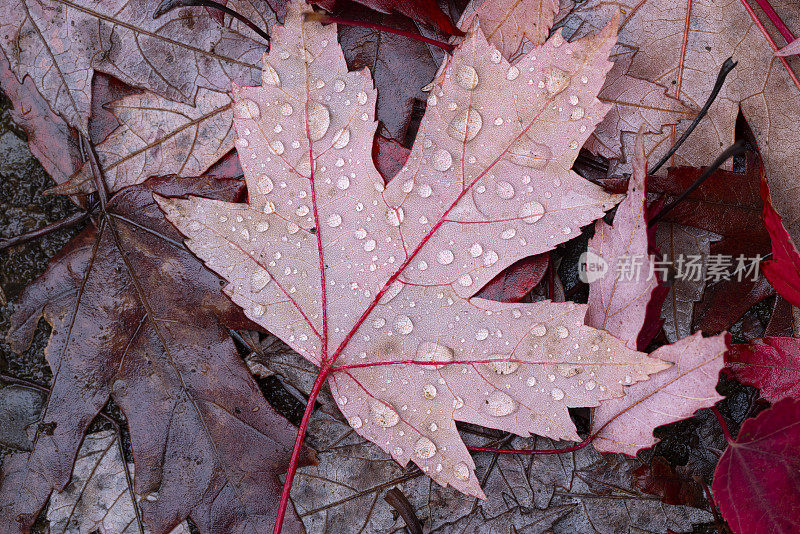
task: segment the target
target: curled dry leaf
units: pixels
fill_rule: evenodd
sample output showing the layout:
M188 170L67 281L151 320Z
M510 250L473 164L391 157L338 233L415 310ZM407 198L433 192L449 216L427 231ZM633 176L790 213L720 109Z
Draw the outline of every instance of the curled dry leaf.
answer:
M156 20L152 17L160 0L114 0L99 2L84 0L13 0L6 5L6 15L0 25L0 46L10 63L12 72L22 82L29 76L54 113L65 119L69 125L88 134L92 76L95 70L107 73L132 86L146 88L165 98L191 105L198 103L198 88L227 92L231 82L248 83L258 80L261 56L266 47L253 32L234 19L221 26L201 8L179 8ZM270 16L264 15L258 21L263 27L271 24ZM240 11L237 1L230 1L229 6Z
M476 17L489 43L496 47L506 58L511 58L519 49L524 39L528 40L532 46L540 46L546 41L559 8L559 0L472 0L467 6L458 25L465 30L470 27Z
M348 72L336 38L336 28L303 21L302 8L294 2L267 58L263 86L234 89L237 146L248 185L249 205L203 199L158 199L171 221L187 236L190 249L230 282L224 290L253 319L323 370L318 385L325 377L343 413L359 434L373 441L403 465L412 460L435 481L483 497L470 457L455 428L457 420L519 433L578 439L566 408L592 405L622 394L622 384L640 381L667 365L630 349L607 333L582 325L586 307L572 303L510 304L470 298L482 286L519 258L547 251L574 236L618 200L569 170L581 146L608 108L595 99L610 64L606 58L616 31L613 23L593 37L567 44L559 34L511 67L477 29L458 47L440 83L434 85L417 139L406 165L387 187L372 163L375 93L368 71Z
M739 64L729 75L707 116L677 153L671 164L697 166L709 165L723 149L734 141L736 119L740 109L753 131L762 154L778 208L788 221L790 233L797 238L800 227L800 204L796 202L797 169L800 168L800 131L796 126L800 121L800 83L787 58L775 57L776 47L747 1L718 2L710 1L676 3L672 0L624 0L620 2L589 0L578 4L564 24L577 37L594 33L619 11L625 19L621 27L618 49L636 51L627 74L670 88L669 94L694 107L701 107L713 89L717 70L730 55ZM673 140L689 125L686 120L673 132L672 128L663 129L661 135L648 137L646 144L647 155L657 159L667 151ZM796 1L792 0L769 0L774 9L784 17L788 25L800 30ZM628 153L634 139L623 137Z
M734 532L758 534L788 534L796 532L800 526L800 494L797 490L800 485L800 399L784 399L754 418L745 420L735 441L729 440L729 446L720 459L715 471L712 487L715 498L723 516Z
M221 281L176 241L180 238L154 203L152 194L203 194L229 202L241 198L244 184L239 180L181 179L166 177L123 190L110 199L98 227L89 226L52 260L46 272L26 289L18 301L7 340L15 351L23 351L29 344L41 316L54 328L45 354L55 377L32 453L5 465L0 491L0 532L26 532L53 491L61 491L67 484L85 430L111 397L127 416L136 471L135 490L145 497L141 504L145 524L155 532L166 532L190 516L203 533L216 531L237 532L271 530L280 486L277 476L285 470L296 430L267 404L225 329L252 326L219 290Z

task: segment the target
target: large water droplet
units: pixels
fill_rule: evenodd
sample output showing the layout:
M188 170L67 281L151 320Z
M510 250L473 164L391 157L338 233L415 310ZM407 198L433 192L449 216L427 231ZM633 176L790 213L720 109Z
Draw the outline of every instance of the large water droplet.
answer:
M328 108L322 104L315 101L310 101L308 104L308 122L309 136L312 141L318 141L324 137L330 125L330 114Z
M350 140L350 132L348 128L343 128L338 132L334 138L333 146L338 149L345 148L343 147L347 146Z
M568 337L569 335L569 331L566 327L562 326L558 326L556 330L556 334L558 337L563 339Z
M430 185L426 184L421 184L418 189L418 193L421 198L426 198L430 197L432 193L432 189Z
M391 407L387 404L376 399L373 399L370 404L371 412L377 425L384 428L394 427L399 421L399 414Z
M269 176L263 175L259 180L257 185L262 194L269 194L273 190L274 186L273 182Z
M472 108L467 108L455 116L448 126L448 134L455 139L462 142L466 142L470 141L476 137L482 127L482 116L478 111Z
M453 361L454 358L454 354L453 350L446 346L433 342L426 341L421 343L417 348L415 360L422 362L440 362L444 364Z
M354 429L358 429L362 427L363 424L361 418L357 416L354 416L348 420L349 425Z
M453 474L456 479L464 481L469 479L470 474L470 470L468 466L465 462L460 462L455 464L453 468Z
M580 107L575 107L577 108L574 108L571 114L571 119L574 120L578 120L582 118L583 118L585 111L584 113L584 108Z
M552 150L546 145L535 142L523 136L516 140L509 149L509 159L514 163L526 167L536 169L543 169L552 157Z
M519 69L515 66L511 66L507 72L506 77L507 79L512 81L516 79L519 75L520 73Z
M564 393L561 389L557 388L554 388L551 392L552 398L557 401L562 400L564 397Z
M515 193L514 186L510 183L505 181L501 181L496 184L496 193L500 198L505 199L510 199L514 197Z
M383 305L388 304L392 300L402 291L404 284L398 280L396 280L391 283L382 297L379 302L379 303Z
M556 67L551 66L546 73L546 84L547 92L553 96L560 93L569 85L570 79L570 75L566 72Z
M294 110L293 106L289 103L286 103L282 105L280 109L280 113L284 116L291 116Z
M484 402L484 405L486 412L493 416L500 417L506 416L517 410L517 404L510 396L503 392L495 390L488 396Z
M454 260L454 255L452 251L448 249L442 249L437 255L437 261L443 265L447 265L451 264Z
M531 224L540 220L545 212L543 205L535 201L531 201L522 205L519 212L519 216L522 218L524 222Z
M260 116L260 109L257 103L250 99L243 99L237 103L234 108L234 114L239 118L250 119L257 120Z
M450 153L446 150L442 149L438 149L432 156L432 165L436 170L444 172L448 170L452 165L452 157Z
M422 459L428 459L434 456L437 450L435 444L429 439L425 437L420 437L417 441L414 446L414 450L416 455Z
M397 227L403 222L404 218L404 212L402 207L396 207L392 208L389 208L386 213L386 220L389 225Z
M367 104L368 97L366 93L367 92L361 91L357 94L357 100L358 104L363 105Z
M414 326L412 321L409 317L404 315L399 315L395 320L394 327L395 331L400 334L405 335L410 334L413 330Z
M493 355L489 357L496 361L485 362L485 366L499 375L506 375L514 373L519 367L519 362L509 361L507 356L499 355Z
M276 70L268 63L264 62L262 70L262 85L271 86L280 86L280 79L278 74Z
M431 384L430 384L423 386L423 396L427 399L433 399L435 398L437 394L437 390L435 386Z
M532 326L529 331L533 335L537 337L541 337L545 335L547 331L546 326L540 323L539 323L532 325Z
M472 66L464 65L458 69L456 76L457 83L465 89L470 90L474 89L478 85L479 79L477 72Z
M273 140L269 145L270 148L276 155L280 155L284 153L285 149L285 148L282 142L278 140Z
M341 79L337 79L334 83L333 87L335 92L339 93L343 91L346 87L346 83L342 80Z
M252 290L256 292L260 291L268 284L271 279L271 277L267 271L260 268L254 272L251 278L251 286Z
M479 257L483 252L483 247L478 243L474 243L471 247L469 251L471 256L475 258Z

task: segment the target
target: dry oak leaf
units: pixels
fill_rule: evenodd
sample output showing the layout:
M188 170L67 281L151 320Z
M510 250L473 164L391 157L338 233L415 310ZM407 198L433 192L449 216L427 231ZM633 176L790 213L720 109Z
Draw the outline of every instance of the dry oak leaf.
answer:
M368 70L348 73L334 27L303 21L302 7L292 3L284 26L274 28L274 43L263 65L272 84L234 89L236 143L248 185L249 205L202 199L158 199L169 218L188 238L188 247L231 283L224 289L246 314L318 366L336 366L327 381L350 425L405 466L410 459L437 482L482 497L473 462L457 432L455 420L531 435L578 440L567 407L590 406L622 394L622 383L639 381L668 365L627 348L613 336L582 325L586 307L572 303L510 304L470 298L479 288L519 258L543 252L571 238L618 199L570 171L578 150L608 108L595 99L610 64L606 57L614 41L614 23L592 37L568 44L558 35L511 67L476 28L456 51L440 83L433 87L417 138L406 165L386 187L372 160L375 94ZM578 107L584 111L578 120L569 118Z
M53 111L79 130L88 134L92 77L95 70L109 74L130 85L148 89L168 99L191 105L196 103L199 87L226 93L232 81L243 83L255 82L260 72L259 61L266 46L251 30L232 18L222 26L201 8L179 8L156 20L152 17L160 0L112 0L101 2L85 0L11 0L5 3L6 15L0 23L0 47L7 56L13 72L21 82L30 77ZM251 9L248 2L229 2L230 7L254 17L263 12L255 21L263 26L271 25L269 8Z
M41 316L54 328L45 354L55 377L32 453L4 463L0 487L0 533L27 532L53 491L63 491L70 479L74 461L88 426L111 397L126 416L136 470L135 491L145 497L140 504L145 525L157 534L168 532L189 516L202 532L263 532L272 527L280 486L278 476L286 470L296 429L269 406L236 350L227 328L255 327L220 291L220 280L177 241L181 238L153 201L153 192L168 195L203 194L228 202L242 198L243 184L240 180L191 179L155 178L117 193L107 202L107 214L76 237L50 263L46 272L25 289L16 306L7 338L12 348L21 353L29 344ZM296 528L300 521L292 514L289 525Z
M575 36L590 34L604 25L619 9L625 18L621 26L618 49L636 51L628 74L671 88L669 94L694 107L702 106L714 86L717 70L730 55L738 62L708 113L688 142L678 151L672 163L676 165L708 166L720 152L734 141L736 119L740 108L753 132L762 153L777 207L786 220L790 233L797 239L800 226L800 211L796 202L797 170L800 165L800 152L794 148L800 144L800 133L796 126L800 120L800 81L797 76L798 58L775 57L774 53L783 41L779 34L754 20L757 16L745 0L724 2L705 0L677 3L672 0L625 0L613 3L602 0L589 0L579 4L565 23L568 28L576 29ZM800 29L800 11L795 0L771 0L771 4L796 35ZM670 128L648 140L648 157L659 158L671 146L674 134ZM689 123L684 121L677 129L678 136ZM764 31L771 32L772 44L765 36Z
M471 26L476 17L489 43L493 45L507 58L511 58L519 49L526 38L532 46L538 46L544 43L549 35L555 16L559 9L559 0L472 0L466 7L459 24L459 28L466 29Z

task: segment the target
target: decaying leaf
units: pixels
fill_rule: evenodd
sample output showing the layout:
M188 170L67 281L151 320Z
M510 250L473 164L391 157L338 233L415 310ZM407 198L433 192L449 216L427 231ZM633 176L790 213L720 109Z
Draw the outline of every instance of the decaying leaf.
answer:
M196 106L168 100L151 92L129 95L106 106L121 124L96 147L109 191L117 191L127 186L141 183L149 177L173 174L183 176L196 176L201 174L233 148L233 133L231 100L227 93L199 88ZM69 180L50 191L62 194L88 193L95 190L90 163L86 162Z
M291 496L309 534L318 534L335 530L339 534L354 534L360 532L391 533L403 528L403 520L393 516L391 508L382 499L389 488L398 488L410 501L426 532L438 534L504 534L509 532L569 534L579 532L690 532L692 524L710 520L710 513L690 507L665 505L634 488L634 470L641 464L636 460L600 454L588 447L574 453L540 456L526 456L479 454L475 456L476 470L488 499L484 501L459 495L451 488L443 488L433 483L416 467L402 468L384 456L376 445L360 439L326 400L312 419L309 437L311 444L320 451L318 465L300 469ZM504 443L504 447L551 449L568 444L543 438L516 439ZM477 445L496 443L494 437L471 426L460 432L467 443Z
M467 6L458 26L465 30L469 28L476 17L488 41L494 46L507 58L511 58L519 49L524 39L528 40L532 46L540 46L546 41L559 8L559 0L472 0Z
M674 279L671 284L662 309L661 316L664 320L663 329L668 340L672 343L691 334L694 303L702 299L707 270L707 258L710 253L711 242L721 239L719 235L709 231L671 223L662 222L657 226L656 237L657 248L662 253L662 261L670 262ZM659 270L657 276L663 276ZM660 269L667 268L661 264Z
M47 101L39 92L32 77L25 77L21 84L12 71L4 54L0 53L0 84L4 93L12 102L13 106L10 113L16 124L25 131L28 137L28 144L31 152L40 162L50 177L58 183L64 182L78 169L81 159L78 138L63 119L51 110Z
M714 85L718 69L729 56L738 61L706 117L700 124L689 142L682 146L672 162L677 165L701 166L710 164L723 149L734 141L735 125L740 108L755 135L775 197L777 207L786 218L790 233L798 238L800 218L796 200L796 169L800 167L800 152L794 149L800 142L797 126L800 121L800 80L789 69L796 58L783 58L773 55L777 47L765 37L766 28L751 15L749 3L743 1L723 2L708 1L676 3L671 0L627 0L612 3L601 0L590 0L579 4L564 24L577 37L594 33L619 11L625 19L620 30L618 50L635 50L628 74L671 88L669 94L694 107L702 107ZM666 128L660 136L650 136L647 143L648 156L656 159L666 152L675 137L688 125L688 121L681 124L675 132ZM797 28L797 5L793 0L770 0L774 9ZM632 135L622 140L632 146Z
M416 100L424 101L427 96L420 90L434 78L439 63L432 53L430 45L407 37L376 29L345 25L338 27L339 40L349 67L353 70L369 67L378 92L376 117L382 124L382 133L401 142L405 142ZM351 6L341 11L341 15L414 33L418 33L413 23L402 16L365 12Z
M9 385L0 388L0 445L14 449L25 450L30 450L32 443L28 434L29 427L37 422L40 413L44 402L41 392L19 385Z
M242 181L201 178L185 180L166 177L123 190L111 198L100 224L83 230L50 264L47 271L24 291L17 305L7 340L16 351L25 350L42 315L54 328L45 353L54 375L50 397L40 423L32 454L7 462L0 488L0 532L26 532L53 491L61 491L67 485L84 432L110 396L126 415L136 469L135 489L145 497L141 504L144 521L154 532L165 533L189 516L203 532L261 532L271 529L280 486L277 476L285 470L296 430L269 407L239 356L226 329L252 326L219 290L219 280L176 241L179 236L154 204L152 194L202 194L228 201L239 199L244 189Z
M666 127L676 124L680 121L694 118L697 111L676 98L668 95L665 87L644 79L638 78L629 74L633 54L629 51L618 51L611 56L615 63L607 77L607 81L597 98L613 106L588 141L586 147L594 153L610 159L635 156L636 148L629 154L623 154L622 141L624 135L633 135L641 129L647 138L653 134L662 135ZM611 170L617 174L621 168Z
M47 514L50 532L54 534L80 534L84 533L113 534L136 534L140 532L133 504L132 492L127 480L116 436L113 431L103 431L86 436L76 459L71 479L69 483L62 492L54 494L50 501ZM182 523L169 534L189 534L189 530L185 523Z
M754 418L745 421L736 439L732 441L720 460L715 471L712 488L721 512L733 531L758 534L792 533L797 531L800 511L800 494L797 490L800 485L800 399L784 399Z
M149 89L165 98L191 105L198 103L198 88L224 92L229 91L231 82L250 83L259 79L261 55L267 46L252 31L235 19L230 19L223 25L213 19L201 8L183 8L175 10L157 20L152 19L160 0L112 0L103 2L52 0L14 0L6 4L6 15L0 25L0 46L10 62L11 69L21 83L29 76L55 113L63 117L69 125L87 134L90 109L92 75L95 70L107 73L130 85ZM265 28L272 23L271 9L250 10L247 1L230 0L228 5L253 17Z
M300 8L293 4L268 56L263 86L237 88L234 95L237 145L248 185L249 205L200 199L159 199L170 220L188 237L188 247L230 282L225 291L252 318L316 365L334 366L327 383L355 431L373 441L404 466L411 459L436 481L482 497L471 459L455 429L456 420L517 432L577 440L567 407L593 405L622 393L622 384L640 381L667 365L624 347L615 337L582 325L586 307L570 303L505 304L469 297L512 262L565 242L617 200L569 170L582 143L608 108L594 98L609 67L607 53L614 41L614 23L596 36L568 44L558 35L511 67L476 29L456 51L441 82L433 88L414 148L403 170L386 186L371 162L375 94L368 71L348 72L335 39L335 27L303 22Z

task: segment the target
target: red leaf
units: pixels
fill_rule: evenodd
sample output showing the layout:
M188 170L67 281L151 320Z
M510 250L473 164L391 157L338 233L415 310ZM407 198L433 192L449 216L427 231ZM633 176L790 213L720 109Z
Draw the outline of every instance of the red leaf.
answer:
M373 160L377 169L383 177L386 182L390 180L402 169L411 151L395 140L376 135L372 151Z
M784 399L754 418L745 421L736 440L732 441L720 460L715 471L712 488L722 514L734 532L745 534L770 534L795 533L800 530L800 439L800 399Z
M762 174L761 183L761 194L763 201L763 218L771 239L773 254L773 260L761 263L761 269L779 294L795 306L800 306L800 256L792 239L784 227L781 216L776 212L773 206L766 177Z
M546 272L549 264L549 253L542 253L519 261L509 267L489 281L476 296L485 299L507 302L519 302L536 286L540 283Z
M691 475L691 470L685 466L673 466L660 456L655 456L650 464L644 464L634 471L635 481L636 486L643 491L661 497L662 502L675 505L687 505L699 508L705 508L708 503L702 487Z
M755 340L747 344L735 344L726 356L727 370L742 382L759 388L763 397L771 402L776 402L786 398L800 398L800 339L789 337L767 337L762 339Z

